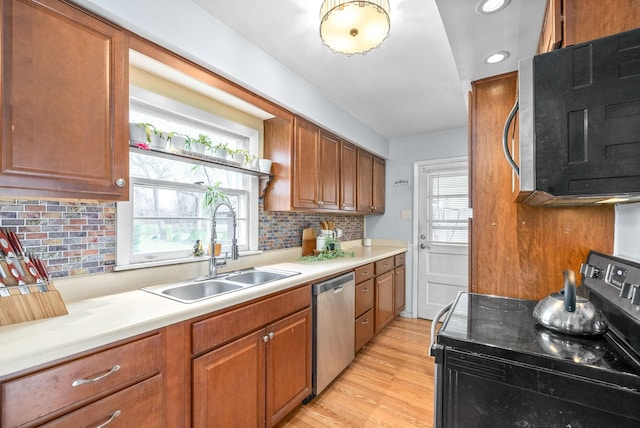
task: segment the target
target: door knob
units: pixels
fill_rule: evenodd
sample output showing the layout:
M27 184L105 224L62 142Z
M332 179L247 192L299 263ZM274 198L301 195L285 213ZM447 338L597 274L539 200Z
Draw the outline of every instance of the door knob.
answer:
M421 243L420 245L420 249L424 249L423 250L428 248L428 247L425 243Z

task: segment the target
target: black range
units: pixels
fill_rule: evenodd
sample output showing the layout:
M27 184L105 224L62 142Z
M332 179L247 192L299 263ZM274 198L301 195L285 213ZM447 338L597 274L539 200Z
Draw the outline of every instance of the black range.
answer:
M640 303L640 265L592 251L583 267L583 282L580 289L606 316L610 331L600 336L571 336L549 330L537 324L532 314L536 301L461 292L454 301L431 349L436 358L435 422L436 427L592 427L615 427L640 426L640 336L640 307L635 302Z

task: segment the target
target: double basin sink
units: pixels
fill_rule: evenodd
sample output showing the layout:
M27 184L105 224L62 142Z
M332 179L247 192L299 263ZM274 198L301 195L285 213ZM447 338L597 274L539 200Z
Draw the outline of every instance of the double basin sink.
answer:
M172 299L184 303L192 303L223 294L275 281L299 274L299 272L286 271L262 268L251 268L220 275L215 278L201 278L189 281L174 283L156 285L142 288L142 290L164 297Z

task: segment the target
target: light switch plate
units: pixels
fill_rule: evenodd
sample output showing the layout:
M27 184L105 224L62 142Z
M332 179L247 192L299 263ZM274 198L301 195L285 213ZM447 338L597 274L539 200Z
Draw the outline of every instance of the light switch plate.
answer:
M409 209L405 209L401 210L401 219L406 220L412 219L411 218L411 210Z

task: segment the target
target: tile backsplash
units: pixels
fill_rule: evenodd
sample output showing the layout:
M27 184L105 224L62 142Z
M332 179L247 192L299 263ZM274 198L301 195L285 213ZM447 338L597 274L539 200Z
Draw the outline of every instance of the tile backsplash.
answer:
M27 251L37 254L46 262L52 277L63 277L113 271L116 259L116 203L93 203L23 200L0 201L0 226L9 228L17 233ZM336 228L343 229L343 241L362 239L364 235L364 216L294 212L265 212L260 203L259 214L259 249L265 251L301 246L302 229L310 227L319 230L319 221L333 221Z

